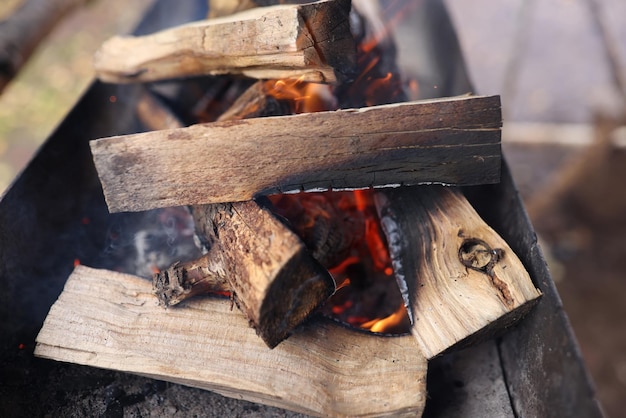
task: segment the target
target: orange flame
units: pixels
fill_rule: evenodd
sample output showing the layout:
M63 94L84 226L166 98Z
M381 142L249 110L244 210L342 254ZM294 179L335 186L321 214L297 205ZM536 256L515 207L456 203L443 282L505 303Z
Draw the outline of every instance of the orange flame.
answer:
M407 329L410 322L407 311L404 305L401 305L394 313L384 318L375 319L361 324L361 328L367 329L372 332L381 333L389 333L397 329Z
M269 80L264 83L264 89L268 95L276 99L291 102L294 113L309 113L329 110L335 107L332 93L328 85L305 82L302 77L297 79Z

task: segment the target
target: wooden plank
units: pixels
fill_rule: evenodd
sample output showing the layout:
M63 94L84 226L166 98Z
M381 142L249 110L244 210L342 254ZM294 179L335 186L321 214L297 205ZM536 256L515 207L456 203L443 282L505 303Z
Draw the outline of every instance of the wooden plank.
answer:
M505 241L483 221L462 194L454 189L440 186L422 186L379 191L376 196L381 223L388 240L393 267L413 316L412 332L427 358L433 358L451 347L475 341L498 332L520 319L536 304L541 294L535 287L523 265Z
M213 74L241 74L251 77L265 79L300 78L304 81L333 83L351 79L356 65L356 47L350 30L349 17L351 6L350 0L324 0L303 5L282 5L248 10L226 17L194 22L145 36L116 36L104 43L95 55L94 66L98 77L105 82L143 82L182 77Z
M225 300L206 298L186 302L184 308L165 310L159 307L148 281L129 275L79 266L69 278L63 292L52 308L37 338L36 356L104 368L125 371L210 390L221 394L314 415L331 416L366 415L419 416L425 404L426 362L412 336L386 338L349 330L329 321L313 322L273 350L269 350L248 326L246 319Z
M257 195L291 191L334 190L428 183L460 184L465 185L498 182L501 160L500 139L501 117L499 96L487 97L462 97L388 105L357 109L196 125L186 128L99 139L90 143L96 165L110 212L138 211L161 207L249 200Z

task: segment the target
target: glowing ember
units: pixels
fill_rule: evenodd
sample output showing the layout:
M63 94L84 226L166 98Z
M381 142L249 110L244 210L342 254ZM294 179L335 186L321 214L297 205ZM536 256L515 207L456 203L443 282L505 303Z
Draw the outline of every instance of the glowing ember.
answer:
M362 190L354 192L303 193L291 195L276 195L270 197L276 213L288 219L292 226L316 257L329 271L337 284L337 291L322 309L323 313L349 325L381 333L407 333L409 329L408 315L402 301L401 295L396 284L385 238L381 230L373 200L373 190Z
M336 108L336 103L331 91L330 86L321 84L305 82L300 79L290 80L269 80L265 82L264 89L268 95L278 100L290 102L293 113L307 113L324 111Z

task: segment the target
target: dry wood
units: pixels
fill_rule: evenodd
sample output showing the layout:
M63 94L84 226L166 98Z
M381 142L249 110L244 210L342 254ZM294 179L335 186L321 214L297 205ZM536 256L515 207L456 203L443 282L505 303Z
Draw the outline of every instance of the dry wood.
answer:
M230 15L250 9L257 7L254 0L208 0L209 13L208 16L210 18L217 18Z
M379 213L388 242L394 270L411 310L413 321L412 331L427 358L434 357L458 343L481 338L493 331L502 329L519 319L538 301L540 293L535 287L522 263L503 239L483 221L462 194L454 189L440 186L421 186L419 187L379 191L376 196Z
M52 308L38 336L35 356L128 372L210 390L229 396L319 416L392 415L419 416L424 407L426 384L426 362L413 337L384 338L348 330L331 322L313 321L274 350L268 350L254 334L241 314L231 310L229 301L211 298L202 298L187 302L184 308L165 310L159 307L148 282L137 277L79 266L69 278L63 292Z
M331 296L335 289L334 279L310 254L301 240L282 223L267 209L252 201L230 204L199 205L192 208L197 232L209 250L208 256L197 262L204 268L187 270L185 265L166 270L163 274L155 277L156 292L167 306L198 293L208 283L226 281L235 301L266 344L272 348L282 341L316 309Z
M277 219L271 212L254 201L225 204L198 205L191 208L196 228L196 232L208 251L203 257L184 263L176 263L153 277L154 290L161 303L166 306L173 306L193 296L214 292L231 292L234 300L265 343L272 348L282 341L334 292L335 284L328 272L310 255L302 241L284 224ZM157 128L177 126L182 124L167 107L150 93L145 92L138 103L138 114L148 127Z
M237 120L273 116L279 116L291 113L289 105L268 94L267 81L257 81L244 92L217 120L222 121Z
M273 6L279 4L300 4L309 3L311 0L208 0L209 10L209 17L212 18L220 17L229 15L256 7L264 7Z
M354 74L356 51L349 24L350 0L324 0L303 5L282 5L248 10L231 16L192 23L141 37L117 36L105 42L95 56L94 64L97 75L101 80L109 82L141 82L188 76L229 73L264 79L299 78L308 81L332 83L351 79Z
M10 17L0 23L0 93L19 71L40 43L62 19L74 10L88 2L90 0L26 0Z
M161 130L179 128L185 127L183 123L178 116L157 97L147 89L139 96L136 110L137 116L144 126L150 130Z
M501 160L500 138L501 116L499 96L487 97L463 97L397 104L358 109L195 125L187 128L107 138L91 142L91 148L110 212L138 211L161 207L248 200L259 195L286 191L363 188L405 184L436 183L467 185L499 182Z

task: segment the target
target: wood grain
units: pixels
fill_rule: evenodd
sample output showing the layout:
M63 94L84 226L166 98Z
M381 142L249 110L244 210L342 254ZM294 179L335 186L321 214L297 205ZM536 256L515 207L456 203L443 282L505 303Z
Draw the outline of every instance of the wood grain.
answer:
M532 282L524 266L506 242L482 220L464 196L457 189L438 186L422 186L377 192L376 198L383 229L387 237L395 273L399 278L413 317L413 333L424 353L430 359L455 346L490 336L517 321L535 305L541 295Z
M378 415L419 416L425 404L426 362L412 336L385 338L352 331L330 322L313 322L274 350L270 350L256 336L241 313L231 309L229 300L206 298L189 301L180 309L163 310L158 304L148 281L124 274L78 266L68 280L63 292L51 309L37 338L36 356L62 361L128 372L215 391L221 394L318 416Z
M351 7L350 0L324 0L303 5L279 5L247 10L230 16L191 23L143 36L116 36L105 42L95 54L94 65L98 77L103 81L119 83L130 82L142 82L210 74L241 74L251 77L265 79L300 78L305 81L334 83L351 79L354 75L356 60L356 47L350 30L349 15Z
M257 195L302 190L334 190L429 183L468 185L499 182L501 160L500 136L501 115L499 96L486 97L462 97L370 107L359 109L201 124L185 128L107 138L89 142L110 212L139 211L161 207L249 200Z

